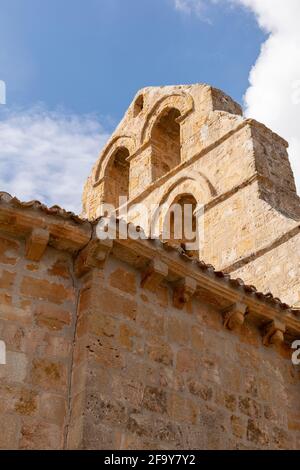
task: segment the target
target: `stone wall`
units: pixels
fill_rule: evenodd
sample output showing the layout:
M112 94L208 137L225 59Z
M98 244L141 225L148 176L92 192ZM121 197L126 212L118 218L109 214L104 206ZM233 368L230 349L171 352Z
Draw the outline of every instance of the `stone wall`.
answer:
M240 288L234 289L208 272L194 284L190 279L187 290L183 290L175 273L178 269L182 276L200 275L193 264L186 265L175 251L168 254L161 247L138 241L134 247L129 240L106 245L93 241L78 253L63 249L47 246L39 261L29 261L26 244L22 237L13 237L2 233L0 244L0 339L7 343L7 365L0 367L0 449L190 449L295 449L300 447L300 428L299 371L292 363L288 335L284 344L264 346L262 340L266 324L283 312L245 292L243 298L250 313L240 329L231 331L224 327L224 308L242 297ZM159 265L161 276L154 275L155 284L147 281L147 265L154 255L162 259ZM290 314L285 316L289 335L300 330L300 325ZM64 221L64 231L72 223Z
M59 449L64 447L69 406L68 402L72 361L72 352L76 312L76 291L74 287L72 255L48 247L41 261L34 262L25 258L25 242L2 234L0 240L0 339L5 341L7 350L7 365L0 365L0 449Z
M268 348L263 347L260 330L248 320L237 334L224 329L222 317L217 309L200 299L191 300L183 309L174 309L170 287L163 284L153 292L140 287L140 273L112 256L107 262L105 269L86 276L80 298L76 341L75 366L73 372L72 414L68 446L72 448L111 449L274 449L300 448L300 432L299 375L291 363L288 347Z

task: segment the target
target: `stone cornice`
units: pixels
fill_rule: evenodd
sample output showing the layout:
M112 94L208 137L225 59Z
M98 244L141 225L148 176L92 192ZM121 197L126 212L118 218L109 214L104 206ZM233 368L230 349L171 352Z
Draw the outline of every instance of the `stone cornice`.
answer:
M82 249L91 240L92 227L89 222L81 219L73 214L58 207L48 208L37 201L33 201L29 203L23 203L7 194L3 198L3 192L0 201L0 231L14 237L20 238L26 240L26 252L28 259L34 259L38 260L42 255L48 245L52 246L58 249L72 252L76 252Z
M219 309L220 314L224 316L224 312L231 312L231 317L224 317L224 324L231 329L243 319L234 318L243 313L238 309L234 309L234 305L243 305L243 310L252 321L263 329L265 345L271 343L282 336L288 342L295 338L300 338L300 329L299 310L293 308L275 298L270 294L259 293L254 286L249 286L239 279L232 279L227 273L215 271L213 267L188 256L182 249L175 249L159 240L137 239L120 239L117 231L117 238L112 241L100 241L94 235L96 223L92 224L86 221L78 223L66 215L62 217L43 209L20 203L18 208L8 200L4 201L0 198L0 232L26 240L26 251L28 258L40 260L48 244L60 250L65 250L75 253L79 253L75 261L76 272L79 276L92 269L101 269L104 265L107 258L112 255L141 270L142 285L147 289L147 285L157 285L161 282L168 282L174 289L174 306L180 308L193 296L201 298L206 302L212 304ZM280 324L280 329L275 327Z

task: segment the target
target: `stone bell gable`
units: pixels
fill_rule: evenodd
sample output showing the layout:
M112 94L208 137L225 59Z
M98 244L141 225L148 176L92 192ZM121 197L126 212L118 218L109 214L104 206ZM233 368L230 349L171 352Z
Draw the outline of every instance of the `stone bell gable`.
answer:
M256 120L243 118L241 107L221 91L206 85L197 85L154 87L142 89L136 96L118 127L101 153L85 186L83 197L83 213L91 220L98 216L102 203L108 203L118 207L119 196L128 197L128 209L141 202L149 208L153 205L166 206L156 221L154 212L143 228L147 233L151 224L157 225L157 230L160 234L169 208L174 203L189 200L195 207L204 206L204 236L198 251L199 258L227 272L243 278L265 291L271 291L291 304L296 304L300 299L300 264L299 260L300 244L299 226L300 206L287 150L288 143ZM130 218L135 224L141 225L133 211Z
M226 112L225 116L234 121L238 120L242 113L240 106L222 92L205 85L195 85L191 86L182 86L151 88L144 89L139 92L119 125L101 154L86 185L83 198L84 213L90 218L96 217L99 203L112 201L114 196L125 195L132 201L144 199L146 195L153 192L158 185L163 184L168 187L167 182L183 168L187 168L187 163L207 146L209 116L215 113ZM231 129L230 119L223 126ZM218 129L214 129L214 133L218 133Z

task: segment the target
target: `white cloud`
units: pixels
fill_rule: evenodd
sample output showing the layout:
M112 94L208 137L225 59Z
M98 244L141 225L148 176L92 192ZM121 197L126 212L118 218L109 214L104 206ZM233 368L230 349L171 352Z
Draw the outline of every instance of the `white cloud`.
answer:
M300 0L235 0L235 2L250 8L255 14L260 26L270 34L267 40L262 47L260 55L250 74L250 85L245 97L247 109L246 114L253 117L262 122L288 140L290 147L289 153L297 184L300 193L300 51L300 31L299 27L300 7Z
M300 0L186 0L174 0L176 9L190 13L200 11L210 3L228 4L246 7L254 13L261 28L269 34L267 41L262 45L261 52L249 75L250 85L245 96L246 114L262 122L286 139L290 145L289 153L296 180L299 194L300 192L300 52L300 30L299 26L300 10Z
M203 0L174 0L175 4L175 9L182 12L190 14L194 12L199 15L202 15L203 10L205 6L205 4Z
M50 112L40 107L36 107L28 111L7 111L0 121L0 188L24 200L37 199L49 205L57 204L66 209L81 213L81 194L85 180L89 174L101 148L108 137L96 117L92 116L79 116L60 111Z
M207 11L207 7L213 4L217 4L223 0L173 0L174 5L176 10L183 13L188 14L195 14L201 19L210 23L211 22L206 13Z

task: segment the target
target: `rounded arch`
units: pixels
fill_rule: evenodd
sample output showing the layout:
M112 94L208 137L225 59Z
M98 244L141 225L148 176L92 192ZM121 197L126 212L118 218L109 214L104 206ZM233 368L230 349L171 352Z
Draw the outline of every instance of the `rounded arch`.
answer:
M180 120L182 120L189 114L194 110L194 101L191 95L184 92L180 92L165 96L158 100L148 114L141 132L141 137L140 144L143 145L149 141L151 137L153 127L157 121L166 110L175 109L179 111L180 115Z
M126 148L128 150L129 156L135 153L137 147L135 138L131 136L117 136L111 140L106 147L101 153L95 168L94 177L94 185L97 185L103 179L107 172L107 170L112 163L115 155L118 149Z
M105 169L104 176L105 176L103 194L105 203L113 205L115 209L116 209L125 202L120 200L121 197L128 199L129 195L129 164L128 159L129 155L129 151L127 147L122 146L116 148L111 157Z
M181 164L181 134L180 125L178 121L180 117L180 112L175 108L166 107L157 118L151 132L151 146L152 150L151 153L152 175L153 180L156 180L177 166Z
M198 172L196 172L194 177L187 173L180 176L180 178L172 182L165 191L159 202L158 208L153 212L151 219L151 228L155 235L160 235L163 228L162 224L165 219L171 205L183 195L189 195L195 198L198 206L206 203L216 195L216 190L210 182L209 179Z
M168 208L165 215L162 219L162 230L160 235L162 239L175 248L183 248L189 251L192 256L198 256L199 248L198 242L199 240L197 211L198 205L196 198L189 192L178 195Z

